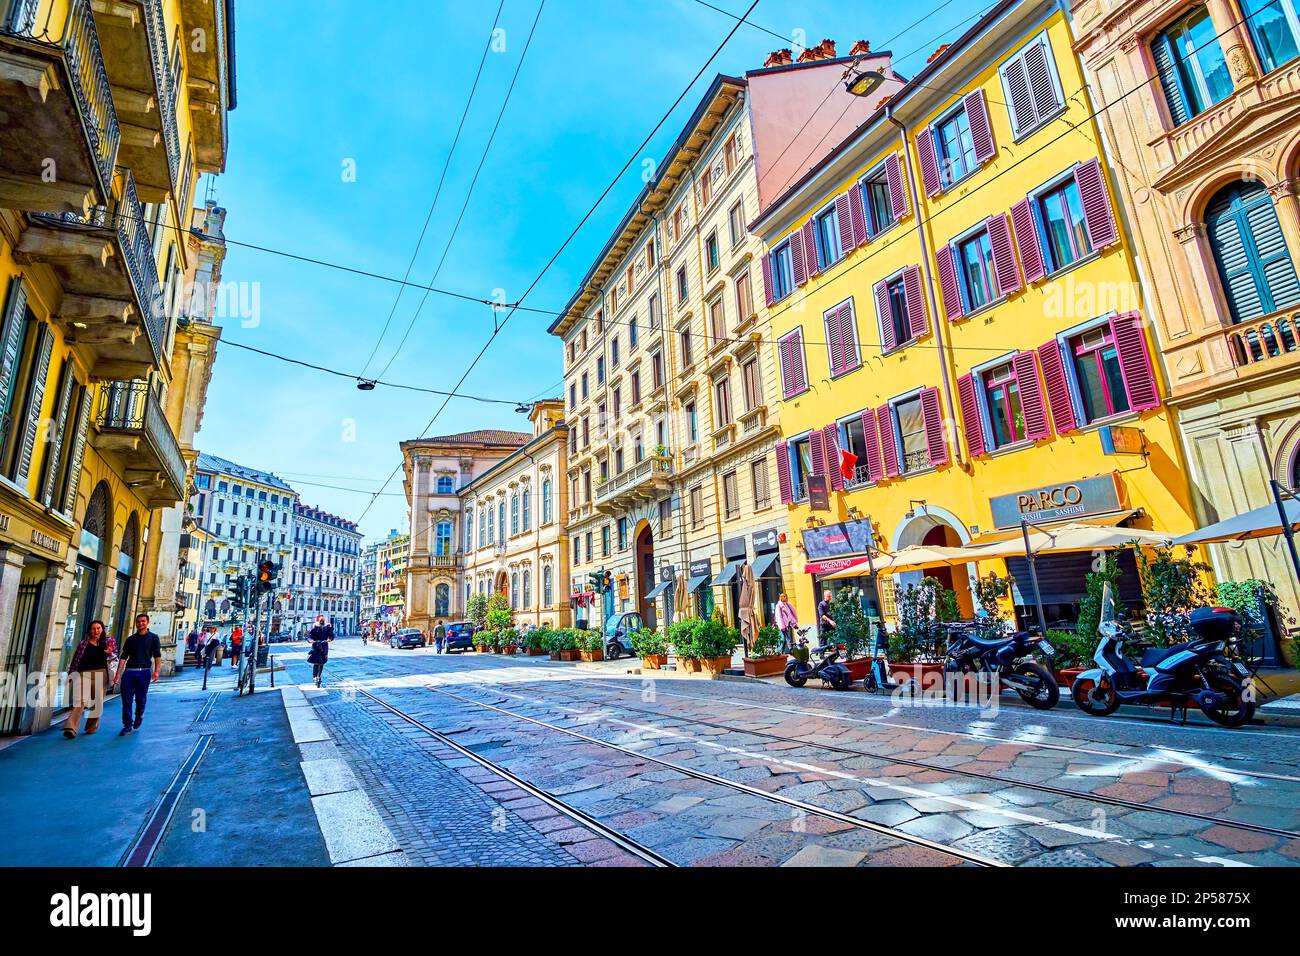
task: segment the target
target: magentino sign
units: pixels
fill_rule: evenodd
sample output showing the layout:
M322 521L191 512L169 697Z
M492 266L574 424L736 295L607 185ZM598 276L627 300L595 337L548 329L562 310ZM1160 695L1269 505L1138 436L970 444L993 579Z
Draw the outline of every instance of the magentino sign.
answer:
M1114 512L1121 509L1119 488L1116 476L1114 474L1064 482L991 498L990 503L995 526L1000 529L1019 528L1023 519L1036 523L1059 521Z

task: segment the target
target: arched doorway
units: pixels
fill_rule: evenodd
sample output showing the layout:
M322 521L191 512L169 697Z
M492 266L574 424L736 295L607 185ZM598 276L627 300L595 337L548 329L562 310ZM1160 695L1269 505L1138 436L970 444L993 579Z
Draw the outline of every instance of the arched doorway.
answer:
M650 628L658 627L654 600L646 597L655 585L655 570L653 534L650 524L646 522L641 525L636 535L635 544L635 562L637 582L637 593L638 609L646 626Z
M122 642L134 629L134 621L129 619L132 587L139 541L139 524L137 515L133 513L129 519L123 536L115 573L109 625L112 633Z
M919 509L898 528L895 535L895 550L915 545L943 547L960 547L969 542L969 536L955 515L935 507ZM896 576L900 590L910 584L919 584L924 577L932 577L940 581L941 585L955 592L960 615L964 617L974 616L974 606L968 570L974 571L972 565L949 568L932 568L920 571L905 572Z
M503 570L498 573L496 577L496 582L494 588L495 592L508 596L509 594L507 573Z
M101 481L91 493L83 519L65 626L64 641L60 661L60 671L67 671L76 647L89 623L100 615L100 570L109 552L109 542L111 505L107 485ZM123 635L109 633L120 645Z

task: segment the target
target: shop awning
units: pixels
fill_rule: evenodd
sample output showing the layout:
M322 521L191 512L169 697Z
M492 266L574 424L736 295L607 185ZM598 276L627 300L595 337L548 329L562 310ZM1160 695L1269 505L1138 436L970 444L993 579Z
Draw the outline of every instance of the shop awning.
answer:
M765 577L780 578L779 557L779 552L770 552L756 557L751 566L755 579L761 579ZM776 573L769 575L768 573L774 564L777 565Z
M727 562L710 584L714 586L728 585L734 581L738 572L744 565L744 560Z
M659 597L673 585L673 580L667 580L659 583L646 594L646 600L653 600Z
M700 588L708 579L708 575L700 575L690 577L687 583L687 589L688 593L692 593Z

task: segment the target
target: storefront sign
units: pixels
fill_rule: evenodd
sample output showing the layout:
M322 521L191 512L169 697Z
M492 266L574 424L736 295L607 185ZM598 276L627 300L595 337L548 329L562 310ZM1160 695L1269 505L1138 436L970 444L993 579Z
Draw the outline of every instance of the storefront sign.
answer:
M31 543L34 545L57 555L62 553L63 543L52 537L37 530L33 530L31 534Z
M1143 430L1129 426L1109 426L1099 430L1099 435L1102 447L1103 453L1108 455L1125 454L1145 454L1145 443Z
M1041 487L1014 494L991 498L990 502L995 526L1000 529L1019 527L1023 518L1032 522L1048 522L1118 511L1121 507L1117 480L1114 474Z
M820 511L830 511L829 490L828 481L825 475L812 475L807 478L807 487L810 510L815 512Z
M691 561L689 567L689 574L690 578L695 578L702 577L709 578L712 576L711 565L711 559L704 559Z
M810 561L822 560L851 554L863 556L872 549L873 535L871 520L867 518L862 520L829 524L820 528L806 529L802 531L804 548Z
M770 529L765 531L754 532L751 536L753 547L756 554L777 550L779 547L779 534L775 529Z
M864 554L856 557L835 559L813 562L808 562L805 566L805 573L816 575L828 574L844 570L865 559Z

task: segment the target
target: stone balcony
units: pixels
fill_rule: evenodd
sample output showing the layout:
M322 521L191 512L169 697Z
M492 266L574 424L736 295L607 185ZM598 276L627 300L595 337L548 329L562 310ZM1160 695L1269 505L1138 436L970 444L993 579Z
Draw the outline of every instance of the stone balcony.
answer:
M1284 366L1300 363L1300 312L1283 311L1233 326L1223 332L1230 357L1240 377Z
M96 434L92 441L97 450L115 453L125 463L124 478L152 507L166 507L181 500L185 489L185 465L179 446L154 393L144 381L109 382L100 390L94 418Z
M617 513L625 510L637 503L658 498L669 488L674 470L671 456L650 456L618 475L610 478L597 488L595 494L595 507L605 513Z

